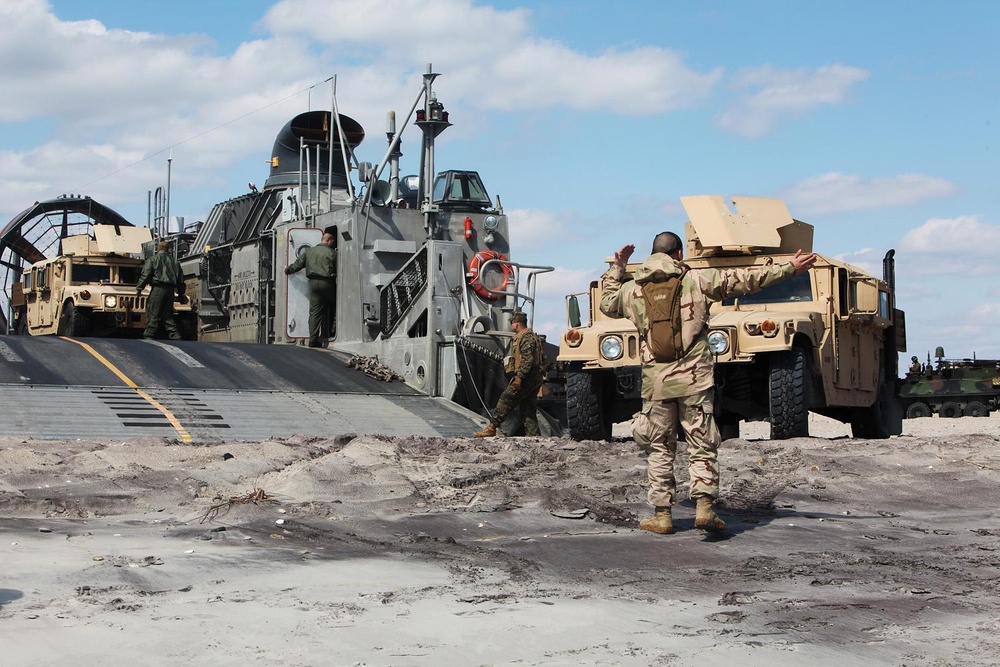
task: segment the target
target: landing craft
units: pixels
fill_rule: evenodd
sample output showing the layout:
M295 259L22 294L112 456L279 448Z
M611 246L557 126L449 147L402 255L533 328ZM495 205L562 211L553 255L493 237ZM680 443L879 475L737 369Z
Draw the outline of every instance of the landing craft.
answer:
M168 215L150 221L153 239L145 248L148 257L155 243L166 239L183 267L198 341L303 345L309 340L307 279L302 273L285 276L284 269L327 231L337 237L336 309L328 349L347 355L374 357L428 396L443 397L484 415L491 408L505 385L502 367L512 335L508 332L511 312L524 310L532 321L536 277L553 267L524 265L511 259L508 220L498 197L492 201L478 172L470 170L435 171L435 139L451 125L448 113L432 91L437 75L428 66L421 88L402 126L412 123L422 131L418 174L400 177L401 134L390 111L386 129L387 147L378 165L357 160L357 150L367 136L360 123L338 112L335 95L332 111L309 111L295 116L278 132L270 156L270 171L263 186L215 205L203 224L179 231L167 229ZM17 252L26 231L19 227L11 237L4 236L5 267L22 273L25 257ZM551 401L547 432L559 430L559 399ZM6 313L17 313L13 285L3 284L9 299Z

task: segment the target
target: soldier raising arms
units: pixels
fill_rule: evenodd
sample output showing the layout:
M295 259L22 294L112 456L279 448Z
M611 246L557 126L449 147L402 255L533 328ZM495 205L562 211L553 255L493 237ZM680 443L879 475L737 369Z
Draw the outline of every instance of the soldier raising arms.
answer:
M735 269L691 269L684 265L682 240L673 232L662 232L654 238L651 254L635 272L634 279L629 279L625 268L636 246L628 244L615 253L615 261L602 277L601 311L607 316L628 318L637 327L641 341L643 411L634 422L635 441L648 446L648 502L656 508L653 516L640 522L640 529L662 534L674 533L671 511L675 498L674 460L677 442L676 426L678 419L685 433L689 456L690 496L697 504L695 527L718 533L727 527L712 508L719 491L719 470L717 452L721 439L714 417L714 359L707 342L709 306L732 295L752 293L807 270L816 262L816 255L798 252L787 264ZM677 280L678 321L652 323L648 305L653 295L664 294L659 284ZM673 335L678 344L672 345L652 340L654 332L659 337Z

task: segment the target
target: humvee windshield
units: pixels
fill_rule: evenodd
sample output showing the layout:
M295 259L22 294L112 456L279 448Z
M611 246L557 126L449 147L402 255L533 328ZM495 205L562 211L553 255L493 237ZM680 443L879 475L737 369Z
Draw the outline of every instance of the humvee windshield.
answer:
M111 266L83 264L74 264L72 267L72 281L75 283L91 283L110 282L111 278Z
M723 301L723 305L733 305L737 299L743 304L786 303L791 302L812 301L812 290L808 272L775 284L753 294L730 297Z
M105 265L85 264L72 264L72 282L76 284L93 283L113 283L130 285L137 284L142 267L126 266L117 266L117 271L113 272L113 267ZM117 273L117 279L114 278Z

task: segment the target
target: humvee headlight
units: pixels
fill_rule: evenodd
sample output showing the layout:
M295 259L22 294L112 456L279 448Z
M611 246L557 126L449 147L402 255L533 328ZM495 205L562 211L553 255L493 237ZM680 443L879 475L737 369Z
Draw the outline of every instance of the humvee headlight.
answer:
M117 307L118 303L117 296L115 295L106 295L104 298L104 307L109 309L113 309Z
M499 218L494 215L489 215L485 217L483 224L485 229L489 231L497 231L499 224Z
M729 350L730 344L729 337L725 332L717 330L709 333L708 338L708 345L710 350L713 354L720 355L725 353Z
M615 360L621 357L623 351L622 340L617 336L606 336L601 342L600 347L602 356L608 360Z

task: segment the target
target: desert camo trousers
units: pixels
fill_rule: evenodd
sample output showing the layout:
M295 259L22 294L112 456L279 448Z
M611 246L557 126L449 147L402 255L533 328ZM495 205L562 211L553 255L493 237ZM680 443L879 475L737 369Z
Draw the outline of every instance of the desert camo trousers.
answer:
M540 372L532 372L522 383L520 387L516 387L511 383L504 390L498 400L491 419L492 424L499 427L516 409L527 436L536 436L540 435L537 413L538 392L544 380Z
M721 438L714 419L714 390L710 389L692 395L666 400L644 401L642 412L633 418L633 434L637 443L647 451L648 503L657 507L670 507L675 503L676 489L674 466L677 443L677 423L683 429L687 448L690 483L689 497L693 499L705 496L717 499L719 491L719 469L717 453Z

